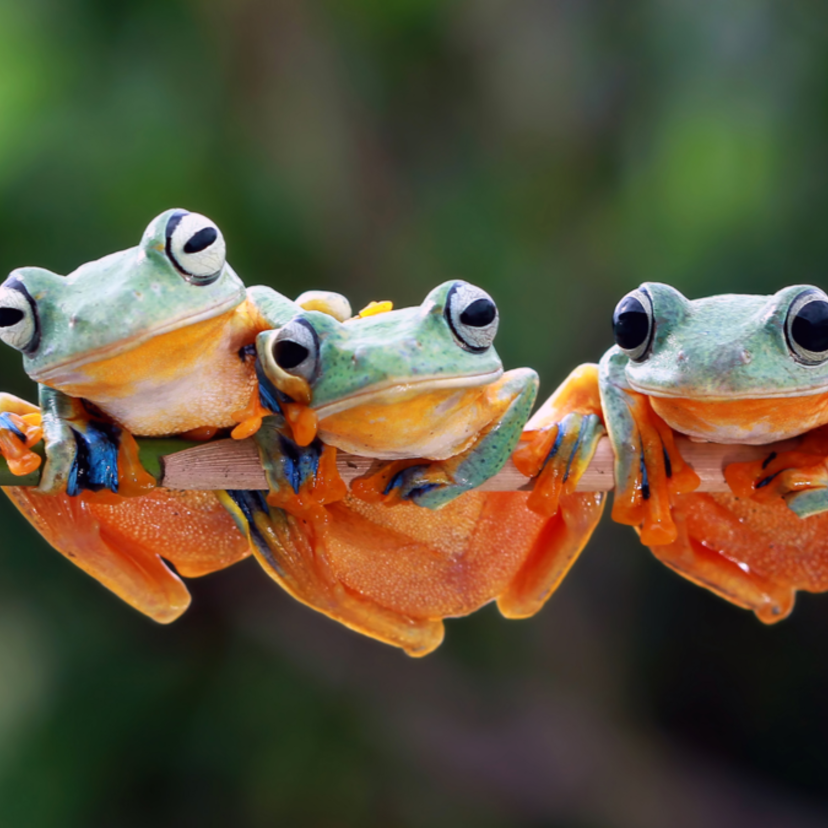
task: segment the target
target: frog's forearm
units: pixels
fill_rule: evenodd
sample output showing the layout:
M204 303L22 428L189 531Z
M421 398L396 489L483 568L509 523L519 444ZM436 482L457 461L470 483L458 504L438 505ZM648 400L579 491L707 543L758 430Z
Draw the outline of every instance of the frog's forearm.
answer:
M71 469L77 450L73 432L67 421L78 412L80 401L70 397L59 391L40 384L39 388L39 400L42 416L42 424L46 459L40 479L38 489L44 493L53 493L65 490Z

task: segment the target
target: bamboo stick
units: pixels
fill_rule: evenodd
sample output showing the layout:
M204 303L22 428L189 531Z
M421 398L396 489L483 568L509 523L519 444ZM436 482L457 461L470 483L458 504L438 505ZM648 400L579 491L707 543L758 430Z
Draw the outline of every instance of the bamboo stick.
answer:
M167 488L198 490L233 489L267 489L266 483L253 440L236 441L225 439L195 445L181 439L138 439L143 465ZM693 442L685 438L677 438L677 445L682 456L701 477L700 491L715 492L729 491L721 471L727 464L766 458L770 452L789 450L797 445L796 439L764 446L732 445ZM610 491L614 486L613 457L609 441L605 436L600 441L593 461L579 482L578 491ZM502 471L479 488L483 491L510 491L531 489L531 480L525 477L509 462ZM339 471L346 483L370 470L378 461L339 452L337 462ZM0 486L37 485L39 472L21 478L11 475L4 460L0 459Z

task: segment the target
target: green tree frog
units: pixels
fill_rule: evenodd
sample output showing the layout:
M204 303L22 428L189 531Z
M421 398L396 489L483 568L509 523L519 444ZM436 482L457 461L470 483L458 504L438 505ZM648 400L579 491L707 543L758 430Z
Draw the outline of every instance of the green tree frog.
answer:
M822 427L828 422L828 296L816 286L789 286L770 296L722 295L691 301L669 285L648 282L621 299L612 317L616 344L596 365L583 365L568 378L529 426L514 461L525 473L538 476L530 505L544 514L554 513L560 493L571 493L606 427L614 451L616 488L612 515L618 522L635 526L643 541L661 561L689 579L754 612L767 624L783 618L792 609L796 590L828 590L828 464L828 440ZM796 451L769 454L755 463L730 464L724 472L733 494L693 494L700 480L682 459L674 438L680 434L693 440L761 445L806 434Z
M516 446L536 395L538 380L531 368L505 372L493 346L499 312L489 294L466 282L454 281L435 287L420 306L395 311L374 307L362 316L342 323L328 314L303 311L286 324L256 338L262 408L285 414L271 424L266 416L257 435L272 492L266 498L259 492L229 492L222 496L264 568L294 597L355 629L422 656L443 639L443 617L465 614L496 598L504 614L521 618L537 611L562 573L549 570L545 550L552 539L571 546L564 519L539 517L526 508L527 494L469 492L500 470ZM351 495L328 478L336 467L324 457L334 448L378 459L377 468L354 484ZM581 510L567 510L566 519L584 529ZM291 438L282 426L299 423Z
M0 339L22 353L26 372L39 383L40 410L6 394L0 400L0 451L22 472L34 469L40 458L27 449L37 438L37 419L41 413L46 460L38 492L15 487L7 490L14 502L54 546L128 602L162 622L176 618L190 602L186 588L159 558L163 554L185 576L216 570L248 554L247 546L213 494L150 491L155 483L141 468L132 434L152 436L182 434L200 440L235 424L232 413L245 405L256 384L254 363L245 350L260 332L292 319L302 306L266 287L246 288L226 261L224 239L217 225L198 213L173 208L150 222L138 246L83 265L65 277L41 268L27 267L14 270L0 287ZM351 312L346 300L337 294L312 294L310 303L346 318Z

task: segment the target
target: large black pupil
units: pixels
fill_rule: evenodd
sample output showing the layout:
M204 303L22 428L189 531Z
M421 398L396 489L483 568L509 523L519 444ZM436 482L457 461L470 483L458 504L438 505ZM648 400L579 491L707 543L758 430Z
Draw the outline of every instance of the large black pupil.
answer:
M217 237L217 230L213 227L205 227L193 235L184 245L184 252L188 254L196 253L204 250L216 241Z
M294 368L305 360L309 354L309 350L304 346L297 342L285 339L276 342L274 346L274 358L276 362L282 369L287 370Z
M791 326L791 336L799 346L811 352L820 353L828 350L828 301L812 301L801 308L793 319Z
M0 308L0 327L9 327L15 325L23 319L24 315L23 311L15 308L4 308Z
M467 326L481 328L490 324L495 319L496 313L496 309L494 304L491 300L484 298L479 298L467 306L460 316L460 322Z
M622 349L630 351L636 349L646 342L649 335L650 325L649 317L641 302L635 296L627 296L617 305L613 317L613 331L616 342Z

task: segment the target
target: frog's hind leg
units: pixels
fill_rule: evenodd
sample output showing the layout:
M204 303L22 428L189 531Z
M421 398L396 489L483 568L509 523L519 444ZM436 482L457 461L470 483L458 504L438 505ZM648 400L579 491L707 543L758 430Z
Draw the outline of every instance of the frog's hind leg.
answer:
M672 512L677 528L677 538L672 544L649 546L656 558L682 576L739 606L752 610L763 623L774 623L786 617L793 609L796 588L817 588L810 578L814 569L807 560L814 547L822 557L822 546L828 554L828 545L815 536L813 544L805 541L792 523L800 521L780 503L775 506L761 506L726 495L691 493L674 497ZM827 526L824 520L821 526L812 528L824 530Z
M281 509L269 505L263 493L254 491L231 491L219 493L219 497L247 538L258 561L269 575L297 600L361 633L403 649L411 656L423 656L440 645L444 632L440 619L414 618L387 608L349 589L335 577L326 558L324 528L313 520L303 521ZM371 546L371 537L364 541Z
M512 460L520 472L536 480L526 503L531 510L547 519L523 565L507 589L498 599L498 606L505 616L515 618L530 616L537 612L561 582L589 540L603 512L605 497L603 493L576 493L575 488L594 455L598 442L605 432L602 424L597 365L585 364L575 369L529 421Z
M248 555L247 542L211 492L180 492L158 489L142 497L112 499L106 502L63 494L45 495L32 488L10 487L3 490L28 520L52 546L130 605L162 624L171 622L181 615L190 603L189 592L178 576L166 566L162 558L171 561L183 576L193 577L224 568Z

